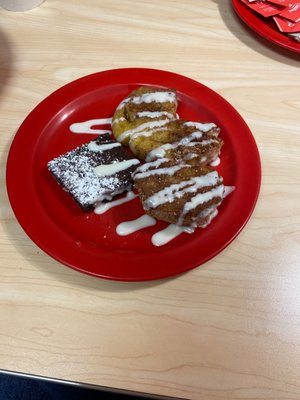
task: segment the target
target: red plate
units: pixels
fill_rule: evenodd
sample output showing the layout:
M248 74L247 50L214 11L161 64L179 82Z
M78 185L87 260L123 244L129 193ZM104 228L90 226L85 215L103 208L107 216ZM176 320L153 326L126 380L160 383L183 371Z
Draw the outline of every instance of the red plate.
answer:
M19 222L28 235L41 249L60 262L81 272L108 279L138 281L162 278L180 273L198 266L215 256L235 238L250 217L258 196L260 184L260 159L254 139L249 129L241 117L230 104L212 90L193 80L173 73L150 69L129 68L106 71L87 76L65 85L41 102L27 117L17 132L11 147L7 164L7 185L10 202ZM222 161L218 169L223 176L225 185L236 185L236 190L219 206L219 215L207 228L198 230L192 234L182 234L164 246L156 247L151 244L151 235L168 225L160 221L154 226L124 237L118 236L115 231L117 223L139 217L143 212L138 198L114 208L102 215L82 212L68 194L61 189L47 170L46 165L48 160L94 138L90 135L70 133L69 125L91 119L111 117L117 105L127 94L140 85L149 85L177 88L179 102L178 111L181 117L193 120L214 122L221 127L221 136L225 143L221 157Z
M243 21L254 31L269 41L287 49L295 52L300 53L300 43L280 32L272 18L266 18L253 11L243 3L238 0L232 0L232 4L236 12Z

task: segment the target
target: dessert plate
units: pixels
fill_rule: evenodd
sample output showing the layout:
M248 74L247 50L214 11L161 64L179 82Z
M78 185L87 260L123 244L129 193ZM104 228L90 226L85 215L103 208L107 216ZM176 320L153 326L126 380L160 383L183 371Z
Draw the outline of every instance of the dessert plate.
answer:
M46 253L60 262L78 271L99 277L116 280L135 281L157 279L175 275L196 267L214 257L236 237L248 220L254 208L259 192L261 176L260 160L255 141L247 125L235 109L219 95L207 87L189 78L166 71L138 68L129 68L100 72L81 78L62 87L45 99L29 114L20 127L12 143L7 162L7 190L12 207L19 222L30 238ZM220 137L225 141L221 156L221 163L217 168L224 178L224 184L236 187L235 191L226 198L219 208L219 214L206 229L197 229L193 234L183 233L163 246L154 246L151 241L153 235L168 225L160 220L153 226L142 229L127 236L119 236L116 232L116 226L123 221L136 219L144 214L138 197L119 205L100 215L81 211L71 198L55 181L47 169L47 161L98 136L71 132L70 126L75 123L111 117L120 101L130 92L141 85L148 85L176 88L179 102L177 111L181 117L196 121L212 121L221 127Z
M256 13L249 8L243 3L238 0L232 0L233 7L240 18L254 31L269 41L287 49L295 52L300 53L300 43L280 32L276 26L275 22L270 18L266 18Z

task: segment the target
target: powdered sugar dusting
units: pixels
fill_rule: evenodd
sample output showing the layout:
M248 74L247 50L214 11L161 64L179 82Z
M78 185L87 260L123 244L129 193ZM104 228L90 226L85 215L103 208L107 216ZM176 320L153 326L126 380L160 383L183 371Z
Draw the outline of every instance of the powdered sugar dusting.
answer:
M108 165L111 163L117 164L128 158L127 153L120 147L116 147L110 151L99 152L89 151L89 142L61 156L54 159L48 163L48 168L57 180L73 197L82 207L87 208L105 199L109 200L114 196L130 188L131 184L131 173L135 168L132 163L127 164L129 167L119 173L98 177L95 173L95 168L102 164ZM126 156L124 158L124 151Z

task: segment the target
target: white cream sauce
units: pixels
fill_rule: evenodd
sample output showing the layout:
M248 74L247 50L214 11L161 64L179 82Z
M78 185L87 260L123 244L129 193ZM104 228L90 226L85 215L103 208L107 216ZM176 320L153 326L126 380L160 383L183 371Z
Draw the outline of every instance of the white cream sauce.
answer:
M163 116L165 116L170 119L174 119L174 118L173 114L165 111L160 112L158 111L154 112L148 111L142 111L137 113L137 117L142 118L159 118Z
M213 209L215 210L211 213L207 222L203 227L202 225L202 228L206 228L211 222L218 214L218 209L216 208L217 209Z
M226 197L230 194L235 190L235 186L224 186L224 193L223 197L225 198Z
M135 179L141 179L150 176L158 174L158 175L163 174L173 175L177 171L183 168L190 168L191 166L187 164L173 165L175 166L165 167L159 168L162 163L170 161L166 158L159 158L154 161L144 164L143 164L137 168L134 175Z
M135 96L130 98L130 101L135 104L139 104L146 103L148 104L153 102L158 103L172 102L176 102L176 93L172 92L160 91L156 91L158 92L152 92L143 94L140 96Z
M94 141L91 142L87 145L89 146L87 146L90 151L96 152L100 152L109 150L116 147L120 147L122 145L119 143L112 143L102 144L98 144Z
M187 161L191 160L195 158L198 158L198 154L194 153L190 153L188 154L185 156L184 156L183 160Z
M210 166L215 167L219 166L221 161L219 157L218 157L210 163Z
M189 122L185 122L184 125L189 126L195 127L196 128L205 133L209 131L214 128L216 128L216 125L213 123L204 123L188 121Z
M146 135L147 137L147 131L151 130L151 135L154 131L152 132L153 128L157 128L167 124L169 121L168 119L164 119L162 120L157 120L146 122L142 124L135 128L128 130L124 131L117 139L121 142L127 138L131 138L133 135L135 139L136 137L142 135Z
M138 196L138 195L131 191L127 192L126 196L122 198L117 200L113 200L109 202L105 203L100 203L100 204L95 206L94 211L95 213L99 215L104 213L110 209L116 206L123 204L132 200Z
M160 168L150 170L143 172L139 172L135 174L135 178L137 179L141 179L154 175L160 175L162 174L173 175L179 170L183 168L190 167L190 166L183 164L179 165L175 165L170 167Z
M172 92L161 92L160 91L156 92L146 93L139 96L134 96L126 98L118 105L117 110L119 110L123 108L126 104L130 102L136 104L148 103L148 104L153 102L158 103L172 102L176 102L177 103L176 97L176 93Z
M112 118L106 118L104 119L93 119L82 122L76 123L71 124L69 129L72 133L87 134L98 134L111 133L111 131L110 130L106 130L93 128L93 126L101 125L105 125L109 124L110 125L112 121Z
M142 173L147 171L152 168L156 168L160 166L163 163L169 160L165 158L163 158L153 161L146 164L143 164L137 168L136 172Z
M171 143L167 143L160 146L156 148L149 152L147 156L146 161L150 161L156 158L160 158L165 156L166 151L171 150L177 149L178 147L183 146L191 147L195 145L206 145L211 143L216 140L215 139L211 139L204 141L195 141L194 143L194 140L200 140L202 137L202 132L198 131L197 131L185 137L179 141Z
M99 177L109 176L117 173L127 169L134 165L136 165L140 163L140 161L136 159L128 159L130 160L125 160L120 162L116 162L111 164L106 164L100 165L94 168L94 173Z
M150 129L136 133L137 134L132 135L130 139L129 144L130 149L134 152L136 148L136 144L135 140L140 136L146 137L150 137L155 133L160 133L167 130L167 128L162 127L160 128L154 129Z
M201 188L212 186L216 185L219 179L218 175L215 170L205 175L192 178L186 181L183 181L177 184L173 184L159 191L150 197L145 201L145 205L149 208L155 208L163 204L168 203L172 203L174 200L183 196L187 193L191 193L195 192Z
M182 233L185 232L185 228L175 225L171 224L164 229L154 234L151 239L152 244L156 246L161 246L166 244L178 236Z
M155 219L148 215L145 214L140 217L134 220L120 223L116 228L116 233L121 236L126 236L144 228L155 225L157 221Z
M182 212L178 220L178 225L182 225L183 222L185 217L188 213L190 211L197 207L199 205L208 202L214 198L216 197L223 198L224 191L224 187L221 183L219 186L213 188L209 191L208 192L200 193L195 196L191 198L191 200L186 203L185 204L183 208Z

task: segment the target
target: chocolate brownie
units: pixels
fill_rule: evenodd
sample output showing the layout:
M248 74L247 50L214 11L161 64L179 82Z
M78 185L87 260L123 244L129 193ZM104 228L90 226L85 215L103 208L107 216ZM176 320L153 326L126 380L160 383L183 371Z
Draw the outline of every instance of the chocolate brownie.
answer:
M91 209L95 204L105 200L109 200L114 196L132 188L132 174L140 163L139 160L130 155L122 145L110 137L109 134L105 134L62 155L48 162L48 169L57 181L74 199L84 210Z

